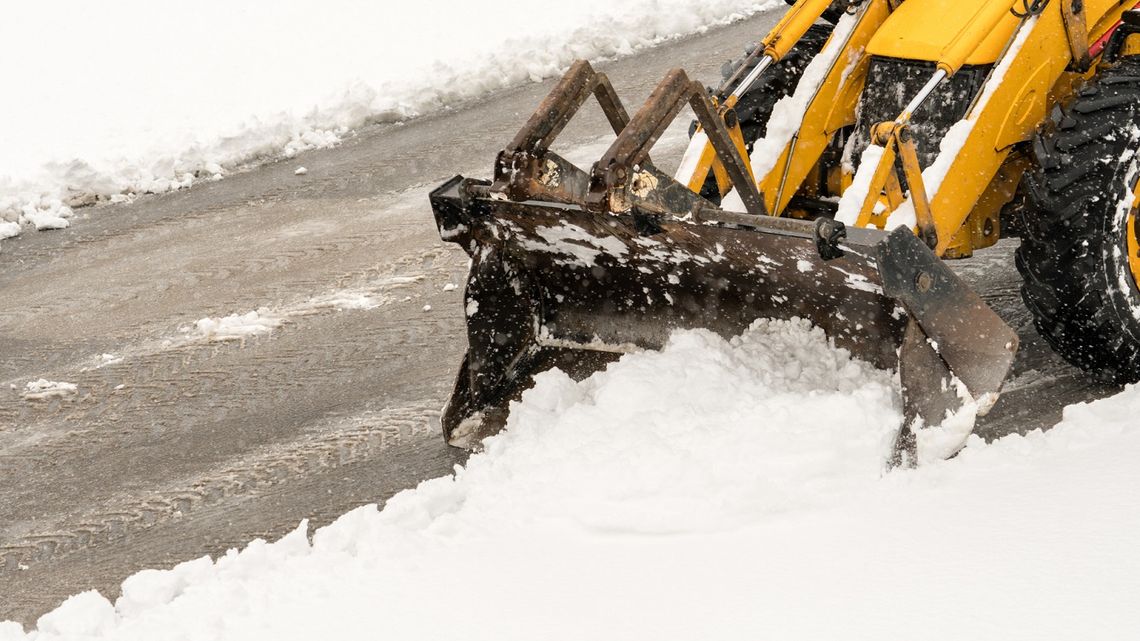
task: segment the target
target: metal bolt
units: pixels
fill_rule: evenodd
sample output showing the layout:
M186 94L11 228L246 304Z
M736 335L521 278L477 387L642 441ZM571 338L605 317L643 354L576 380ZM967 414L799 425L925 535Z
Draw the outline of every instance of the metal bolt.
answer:
M924 293L928 292L933 287L935 280L934 276L928 272L923 271L918 273L916 280L916 288L919 292Z

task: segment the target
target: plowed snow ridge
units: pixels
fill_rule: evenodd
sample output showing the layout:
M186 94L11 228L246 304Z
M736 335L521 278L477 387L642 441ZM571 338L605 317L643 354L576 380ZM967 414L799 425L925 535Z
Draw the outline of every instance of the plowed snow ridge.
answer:
M34 639L427 639L961 638L1103 639L1138 629L1140 500L1128 489L1139 486L1140 387L1092 404L1070 407L1056 428L986 444L975 438L955 460L884 474L883 462L901 414L892 377L852 359L803 322L759 322L742 337L727 342L703 330L677 333L662 352L633 354L579 384L557 371L547 372L513 409L508 428L453 476L435 479L395 496L382 511L361 507L307 538L305 525L276 543L255 542L243 551L132 576L114 606L96 593L79 594L39 620L38 630L26 636L13 624L0 628L3 641Z
M0 239L18 233L17 220L24 229L55 229L69 226L76 204L146 192L164 192L220 177L250 162L292 156L301 150L333 145L353 129L369 121L393 122L434 111L502 88L557 75L574 60L612 58L778 6L777 0L629 0L619 3L594 0L541 4L518 0L487 3L456 0L398 4L339 0L236 3L208 0L188 5L159 1L128 0L112 3L66 2L22 3L8 7L0 27L0 58L14 60L34 55L34 64L14 65L4 77L10 92L0 134Z

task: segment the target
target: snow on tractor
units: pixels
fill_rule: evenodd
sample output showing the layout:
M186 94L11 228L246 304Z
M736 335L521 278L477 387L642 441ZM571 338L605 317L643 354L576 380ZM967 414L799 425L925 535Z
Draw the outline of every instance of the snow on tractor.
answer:
M1021 237L1016 263L1024 278L1023 295L1040 333L1057 352L1079 367L1115 382L1140 381L1140 251L1137 210L1140 156L1140 4L1132 0L798 0L750 54L726 68L723 85L709 90L678 69L670 72L632 119L606 77L584 62L575 63L496 161L491 181L454 177L431 194L440 236L463 247L473 259L466 291L469 348L443 418L445 437L454 445L472 448L504 425L509 402L529 386L534 373L555 367L582 378L630 350L659 348L674 329L705 327L727 336L738 334L758 318L806 318L859 358L900 372L906 418L897 447L904 462L916 429L938 425L968 402L982 415L996 402L1017 350L1018 337L946 264L1013 234ZM592 168L578 168L549 147L591 95L600 105L617 138ZM650 149L686 106L696 115L689 147L675 175L664 174L650 158Z

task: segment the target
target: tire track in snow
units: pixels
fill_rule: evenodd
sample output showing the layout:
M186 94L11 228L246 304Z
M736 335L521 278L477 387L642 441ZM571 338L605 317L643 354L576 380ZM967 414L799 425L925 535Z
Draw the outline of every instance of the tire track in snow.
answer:
M399 407L382 409L348 417L335 417L308 428L313 434L302 439L268 448L262 452L167 488L116 501L100 510L51 523L0 546L0 575L28 570L34 564L79 551L91 546L122 539L163 522L188 517L196 510L236 497L256 496L284 483L291 477L306 477L317 471L369 460L382 451L402 442L438 437L439 411L444 398L437 397Z

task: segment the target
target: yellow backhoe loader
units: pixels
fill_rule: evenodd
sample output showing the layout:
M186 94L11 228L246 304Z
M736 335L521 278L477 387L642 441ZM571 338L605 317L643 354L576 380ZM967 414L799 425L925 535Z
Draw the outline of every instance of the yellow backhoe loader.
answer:
M859 358L900 372L906 419L898 446L905 454L917 428L936 426L968 402L982 414L996 402L1017 350L1017 335L945 264L1008 236L1021 236L1016 263L1024 278L1023 295L1042 336L1067 360L1110 381L1140 381L1140 245L1137 240L1137 180L1140 168L1140 2L1118 0L799 0L747 56L727 68L722 86L709 90L679 69L670 72L631 119L607 78L585 62L575 63L495 162L492 180L452 179L430 194L441 237L461 245L473 258L466 294L469 348L442 420L446 439L469 449L503 427L509 406L542 370L558 367L580 378L631 350L659 348L677 328L706 327L727 336L739 333L757 318L807 318ZM550 150L552 142L591 96L599 103L617 138L594 166L581 169ZM696 115L688 148L674 176L659 170L648 153L686 106Z

